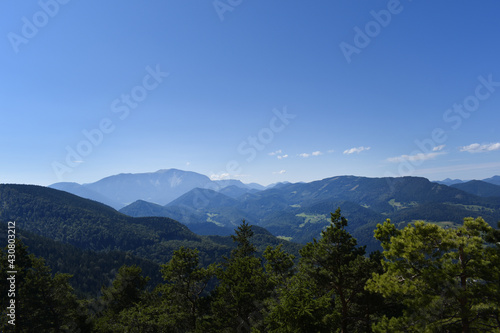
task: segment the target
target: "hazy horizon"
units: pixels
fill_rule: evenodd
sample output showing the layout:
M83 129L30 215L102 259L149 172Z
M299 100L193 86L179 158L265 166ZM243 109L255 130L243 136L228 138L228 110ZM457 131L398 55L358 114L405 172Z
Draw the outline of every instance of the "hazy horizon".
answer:
M293 183L307 183L315 181L320 181L324 179L337 177L350 176L356 177L377 178L381 177L370 177L361 175L349 174L340 174L338 175L332 175L327 177L305 181L297 180L299 181L291 181L283 180L270 183L248 182L241 181L244 184L257 184L261 185L265 187L278 183L288 182ZM116 174L106 176L101 178L86 182L82 182L74 181L68 183L76 183L82 185L94 183L99 181L105 178L116 176L124 174L153 174L162 171L171 169L161 169L156 171L144 172L132 173L124 172ZM488 177L467 179L451 178L449 177L441 179L433 179L426 177L429 181L435 182L438 181L442 181L448 179L454 180L458 179L462 181L481 180L494 177L500 175L492 175ZM35 183L17 183L15 184L28 185L36 185L43 186L47 187L56 183L45 184ZM195 171L191 170L172 168L173 169L182 171L193 172L203 175ZM222 179L210 179L213 180L239 180L234 178L224 178ZM11 184L4 182L0 182L0 184ZM424 177L422 176L411 175L417 177ZM395 176L398 177L405 177L403 176ZM206 176L210 178L209 175L205 175Z

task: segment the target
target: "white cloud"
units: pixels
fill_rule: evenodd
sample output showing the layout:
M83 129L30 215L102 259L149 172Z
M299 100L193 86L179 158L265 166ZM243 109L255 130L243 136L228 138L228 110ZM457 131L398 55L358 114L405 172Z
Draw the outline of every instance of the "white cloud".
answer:
M498 143L493 143L485 144L481 145L478 143L471 144L467 146L460 147L460 151L464 152L465 151L471 153L479 153L493 151L500 150L500 142L496 142Z
M427 160L432 159L440 155L447 154L444 152L435 152L433 153L420 153L412 155L403 155L395 157L393 157L386 159L390 162L394 162L397 163L405 161L423 161Z
M433 148L433 151L442 151L440 150L444 149L445 145L439 145L441 146L437 146Z
M289 155L287 154L283 154L283 152L280 148L280 150L275 151L267 154L270 156L276 156L279 160L280 158L280 160L288 157Z
M220 174L212 174L210 177L211 180L221 180L228 179L230 178L230 174L228 173L222 173Z
M372 147L366 147L360 146L362 147L357 147L349 149L344 151L343 154L349 154L358 153L358 154L363 151L372 149L370 148Z
M186 162L186 166L190 166L191 162Z
M319 151L315 151L311 153L302 153L297 156L299 156L305 158L307 158L311 156L318 156L323 155L323 152Z
M327 153L332 153L336 151L332 149L327 151L329 152Z
M281 170L277 172L273 172L273 174L285 174L286 172L286 170Z

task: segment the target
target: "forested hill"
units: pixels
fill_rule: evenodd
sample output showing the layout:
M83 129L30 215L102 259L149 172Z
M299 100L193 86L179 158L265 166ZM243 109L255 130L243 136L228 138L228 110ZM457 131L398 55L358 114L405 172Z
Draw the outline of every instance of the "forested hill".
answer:
M498 199L478 197L455 188L432 183L423 178L409 177L389 180L347 176L331 178L307 184L284 184L276 188L241 196L237 200L209 190L196 190L183 196L182 205L153 206L151 211L163 209L178 215L187 226L167 217L131 217L103 204L50 188L28 185L0 185L0 222L15 221L19 231L25 231L48 240L69 245L80 251L92 251L102 254L105 262L104 252L114 251L117 255L114 265L105 265L108 274L123 264L127 253L133 260L128 263L148 260L158 265L169 261L174 251L183 246L200 250L200 262L205 265L218 261L229 254L234 244L229 236L202 236L196 233L208 234L218 231L223 235L229 235L243 218L266 229L255 227L254 241L260 253L269 245L284 244L284 249L297 256L300 245L282 240L287 238L305 243L319 237L320 233L329 223L329 214L340 206L349 220L348 229L368 251L380 249L380 245L373 237L373 231L378 223L390 217L400 228L417 219L434 222L444 226L458 226L464 216L481 216L494 227L500 216ZM33 249L38 256L51 256L50 266L56 271L82 275L68 265L56 268L58 253L46 254ZM190 196L197 193L208 202L209 211L188 204L195 202ZM81 289L86 292L96 287L87 286ZM84 265L88 271L93 259ZM103 268L95 270L102 272Z
M452 185L450 186L475 195L485 197L495 197L500 198L500 185L497 185L483 181L475 180L466 182Z
M0 222L15 221L17 230L28 232L32 237L41 236L45 239L69 245L81 250L105 253L114 252L128 255L139 260L149 260L157 264L164 264L170 259L174 251L182 246L199 249L201 263L205 265L218 261L224 256L229 254L234 245L229 236L223 237L200 236L192 232L184 225L172 219L164 217L146 217L136 218L125 215L103 204L61 191L41 186L2 184L0 188ZM256 229L257 246L260 252L267 246L282 243L289 252L298 254L299 245L278 239L263 229ZM125 262L120 259L108 270L117 269ZM55 269L67 273L72 270L52 267ZM3 237L0 245L4 247L7 238ZM36 255L45 255L37 250ZM54 259L58 254L51 254ZM65 256L64 252L58 255Z
M374 240L373 231L377 224L389 218L401 228L417 219L449 226L459 226L465 216L482 216L490 225L495 226L500 219L500 198L486 198L464 190L432 182L423 177L374 178L351 176L339 176L307 183L289 183L252 193L246 192L236 197L229 197L220 192L204 189L194 189L169 204L162 206L140 200L119 211L132 216L168 216L188 226L194 231L212 229L208 231L225 235L228 229L232 230L242 217L254 224L265 228L275 235L304 244L319 236L320 232L330 223L330 214L339 206L350 222L347 230L371 251L380 247Z
M144 259L123 251L116 250L108 251L100 251L84 250L71 245L53 240L22 229L16 228L16 238L22 241L23 244L27 246L29 253L44 259L46 264L50 267L53 273L59 272L72 275L69 281L79 297L94 297L99 294L101 287L110 285L119 269L123 265L140 267L144 275L150 277L149 288L153 288L157 284L162 281L160 271L160 265L150 260ZM0 222L0 236L2 240L7 238L7 232L6 223Z
M374 227L371 223L351 225L357 230L369 232L384 247L384 252L367 253L348 230L349 224L339 208L330 217L330 224L317 238L299 249L299 245L278 239L261 227L242 222L231 236L198 236L176 220L160 217L131 218L101 204L49 188L24 185L0 185L0 226L5 229L6 221L15 221L16 238L31 246L27 251L21 242L15 242L16 292L17 327L38 332L68 331L73 332L325 332L405 331L413 324L417 333L433 326L433 331L475 331L498 332L500 319L499 302L500 233L480 218L466 218L460 227L419 221L402 227L387 221ZM8 252L5 247L0 253L0 271L7 271L9 266ZM65 274L52 274L42 260L28 254L28 250L46 258L53 271L75 274L73 278ZM320 202L309 206L310 211L328 209L332 203ZM0 291L6 296L12 283L4 278L0 283ZM371 214L367 207L357 213L361 220L369 220ZM7 315L4 309L0 318L0 331L5 332ZM76 283L78 290L87 299L77 300L70 283ZM160 281L153 290L146 287L149 279ZM392 205L403 204L402 197L391 196ZM449 206L465 205L462 197L457 197ZM7 309L9 300L4 296L0 301L1 308ZM351 211L353 204L346 201L341 204ZM468 195L462 191L450 189L461 196ZM431 201L417 206L433 205Z
M82 249L101 250L107 250L118 249L127 251L150 246L163 241L183 240L201 242L201 238L192 232L185 226L169 218L132 218L122 214L111 208L102 204L60 191L40 186L24 185L0 185L0 221L16 221L17 227L55 240L74 245Z

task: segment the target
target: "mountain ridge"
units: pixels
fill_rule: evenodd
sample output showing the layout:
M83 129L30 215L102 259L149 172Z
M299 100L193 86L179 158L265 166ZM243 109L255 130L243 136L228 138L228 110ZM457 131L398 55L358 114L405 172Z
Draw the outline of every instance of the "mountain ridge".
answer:
M118 210L138 200L142 200L158 204L163 206L195 188L203 188L210 189L226 194L231 197L236 198L247 193L255 194L260 191L268 190L275 187L279 188L293 184L303 184L303 182L294 183L286 182L279 182L265 186L255 183L245 184L239 180L232 179L212 180L208 176L191 171L172 168L170 169L161 169L154 172L134 173L122 173L105 177L95 182L82 184L64 182L51 184L49 187L65 191L86 198L101 202ZM467 182L462 179L447 179L433 182L449 186ZM481 180L492 184L500 185L500 176L495 176ZM308 182L313 183L325 179ZM336 176L340 177L350 177L348 176ZM377 177L382 179L387 177Z
M377 223L381 223L389 217L402 226L415 220L424 220L437 223L461 224L464 217L481 215L493 225L500 217L500 202L492 198L484 198L459 189L436 183L422 177L375 178L351 176L337 176L307 183L288 183L254 193L246 193L230 201L230 205L225 206L218 199L229 200L220 194L198 189L190 191L183 196L182 205L166 205L165 208L178 210L163 214L171 214L179 221L188 225L211 222L223 227L230 227L238 217L249 219L252 223L266 228L276 236L284 237L304 244L318 236L323 228L329 225L330 213L341 207L342 211L350 220L349 231L362 242L372 242L374 229ZM126 214L130 213L125 208L120 211ZM140 210L133 213L141 215ZM377 246L373 242L370 246Z
M496 185L492 183L487 182L478 180L472 180L470 181L451 185L451 187L456 188L475 195L482 197L500 197L500 185Z
M185 225L168 217L132 217L119 212L106 205L62 191L41 186L30 185L0 184L0 222L16 221L16 227L29 232L74 246L83 250L102 251L116 250L127 251L137 256L160 263L165 263L179 246L199 247L201 252L205 246L212 251L228 253L229 249L216 243L211 243L208 238L196 234ZM218 254L211 259L220 258ZM276 240L268 239L272 244Z
M195 188L206 188L216 190L220 190L229 186L235 186L249 191L254 190L256 191L264 189L264 186L255 183L245 184L238 180L231 179L217 180L212 180L207 176L191 171L187 171L171 168L173 169L161 169L155 172L137 173L122 173L105 177L95 182L82 184L65 182L52 184L47 187L58 189L90 199L102 202L118 210L138 200L143 200L161 205L165 205L191 190Z
M36 254L44 256L54 272L78 274L75 283L81 293L96 293L104 283L108 282L122 264L138 264L147 272L158 271L159 264L165 264L171 259L173 252L181 247L196 248L200 253L200 263L205 266L222 260L223 256L228 256L235 245L230 236L209 237L196 234L185 225L167 217L131 217L101 203L74 195L63 191L35 185L0 184L0 226L6 226L8 221L15 221L17 238L24 240ZM291 253L298 255L299 245L276 238L263 228L256 226L255 231L258 236L255 243L261 254L267 245L283 244ZM7 244L6 228L2 228L0 244L3 248ZM100 274L105 279L93 278L82 280L82 275L87 275ZM161 280L160 274L154 274L155 281ZM234 233L234 229L226 231L227 235Z
M454 179L446 178L447 179L434 181L436 183L437 183L449 186L457 184L465 183L471 181L471 180ZM500 175L496 175L491 177L483 179L471 179L474 180L479 180L488 183L496 185L500 185Z

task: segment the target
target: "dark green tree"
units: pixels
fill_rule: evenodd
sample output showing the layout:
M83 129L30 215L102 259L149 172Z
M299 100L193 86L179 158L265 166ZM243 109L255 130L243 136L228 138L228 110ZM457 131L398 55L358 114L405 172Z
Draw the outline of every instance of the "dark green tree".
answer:
M211 265L207 268L202 268L199 263L198 250L181 247L179 250L175 251L173 257L168 264L162 266L162 274L166 283L159 289L165 298L176 311L171 312L177 312L177 319L173 327L181 328L185 328L185 331L194 331L199 328L204 315L203 302L202 296L209 282L215 274L216 265Z
M291 331L304 331L327 332L335 331L346 332L370 331L372 322L375 318L381 304L377 301L382 298L364 290L366 282L374 271L380 268L380 259L375 255L368 259L365 255L365 248L357 246L357 241L346 229L348 222L346 218L342 216L339 208L336 212L331 214L331 224L321 233L321 238L305 245L300 251L301 257L299 265L299 272L293 277L288 285L281 289L279 301L272 309L268 319L272 331L280 332Z
M95 315L95 328L97 332L123 332L127 325L121 320L120 315L124 311L134 307L146 299L148 294L145 290L149 278L141 276L142 270L136 266L122 266L119 270L111 286L102 288L102 295L94 306L99 311Z
M265 266L266 274L273 289L276 289L284 286L287 282L294 274L296 270L294 260L295 256L285 252L282 248L282 244L280 244L274 248L270 246L267 247L263 254L266 261Z
M269 311L265 318L266 327L269 332L283 333L320 332L330 332L329 324L323 320L331 313L331 293L325 293L312 281L308 275L300 271L290 278L286 284L277 290L278 296L277 300L272 299L269 306Z
M215 291L215 297L212 303L213 319L213 324L212 328L214 331L243 332L250 332L252 328L257 328L263 324L262 313L264 300L269 296L269 285L262 266L262 260L255 256L256 249L250 240L253 235L251 227L244 219L241 224L235 231L236 235L232 235L233 241L237 243L237 247L231 253L230 257L225 259L225 261L217 272L217 276L220 282Z
M85 310L79 304L72 288L69 283L70 275L57 273L53 277L49 267L45 265L44 260L29 253L27 248L17 239L15 245L15 268L16 274L8 274L15 276L15 297L6 297L11 289L6 274L14 269L6 266L9 264L6 250L0 252L0 269L2 276L0 287L2 295L1 302L2 310L0 322L1 332L62 332L70 330L86 329L85 322ZM11 299L15 299L15 326L8 324L9 318L6 314L7 303Z
M167 264L163 265L161 270L165 283L157 286L153 293L149 293L138 302L134 303L134 307L129 307L121 311L118 319L121 329L125 329L129 332L205 332L205 322L209 313L209 295L205 290L215 273L216 265L213 264L206 268L200 267L198 255L198 250L181 247L179 250L175 251L172 258Z
M487 243L487 236L493 233L492 228L481 218L465 218L463 226L455 229L445 229L434 224L419 222L409 225L402 230L397 230L389 220L382 225L377 226L375 237L381 241L386 259L383 263L385 270L384 274L375 274L366 287L385 296L399 299L406 307L402 316L385 317L374 327L378 331L436 332L440 331L461 332L481 331L486 332L497 332L500 327L498 320L499 264L498 249Z
M199 263L198 250L181 247L179 250L175 251L172 258L167 264L163 265L161 270L165 283L158 286L153 294L149 303L143 305L136 311L131 311L126 315L141 325L143 331L147 331L148 326L158 331L173 332L203 332L204 317L208 314L209 308L207 301L208 296L205 290L215 273L216 265L214 264L204 269ZM142 316L138 316L137 312L140 312Z

